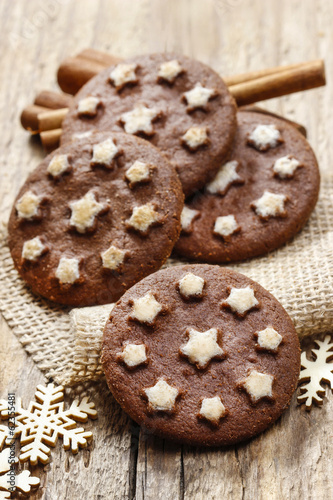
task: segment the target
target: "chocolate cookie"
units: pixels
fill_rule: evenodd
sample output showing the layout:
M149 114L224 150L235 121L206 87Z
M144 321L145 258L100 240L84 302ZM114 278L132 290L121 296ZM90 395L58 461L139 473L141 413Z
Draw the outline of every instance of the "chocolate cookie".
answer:
M136 57L106 69L88 82L78 93L63 123L62 143L68 142L79 135L93 129L126 131L127 133L140 135L157 146L174 165L180 177L185 195L189 195L206 184L215 174L230 152L236 128L236 109L234 101L226 86L218 74L204 64L186 57L173 54L164 53Z
M238 127L232 154L229 161L222 165L216 177L200 192L187 201L182 214L182 234L175 247L175 252L189 259L207 262L220 262L237 261L264 254L281 246L290 239L304 226L316 204L319 190L319 171L315 156L309 144L302 134L291 125L284 121L267 115L245 111L238 113Z
M9 220L9 245L15 265L21 275L34 291L56 302L78 306L115 302L128 288L148 274L160 268L169 255L180 231L180 215L183 204L183 195L180 182L174 168L154 146L139 138L122 133L101 132L63 146L44 159L37 169L31 173L18 195Z
M286 408L296 387L300 368L300 351L298 338L290 318L277 300L258 284L241 274L217 266L205 265L184 265L161 270L146 278L126 292L114 308L104 330L102 361L108 384L116 400L134 420L152 432L166 438L197 445L227 445L247 439L264 430L277 419Z

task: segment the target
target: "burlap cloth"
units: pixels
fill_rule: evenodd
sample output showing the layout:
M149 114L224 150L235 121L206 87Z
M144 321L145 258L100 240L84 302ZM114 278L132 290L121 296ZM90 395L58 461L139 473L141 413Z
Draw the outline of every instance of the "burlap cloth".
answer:
M6 240L6 233L4 229L1 234L0 265L0 310L20 342L46 376L61 384L70 385L89 380L97 380L103 376L99 360L102 329L111 309L111 305L70 310L53 304L32 294L18 275L13 266ZM230 266L255 280L275 295L285 308L293 320L298 334L300 338L314 334L332 331L333 317L333 176L323 176L319 201L315 210L305 228L289 244L267 256ZM176 265L183 262L170 259L166 265Z

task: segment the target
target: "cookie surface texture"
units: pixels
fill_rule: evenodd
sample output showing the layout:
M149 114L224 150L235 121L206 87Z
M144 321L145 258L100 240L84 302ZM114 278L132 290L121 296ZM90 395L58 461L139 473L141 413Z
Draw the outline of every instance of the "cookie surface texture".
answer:
M258 113L244 111L238 113L238 128L232 154L228 162L222 165L217 175L212 182L186 202L181 236L175 247L176 253L192 260L216 263L238 261L264 254L281 246L289 240L304 226L316 204L319 191L319 171L315 156L309 144L302 134L291 125L277 118Z
M108 384L116 400L135 421L159 436L189 444L214 446L227 445L248 439L261 432L274 422L288 405L296 387L300 368L300 351L298 338L290 318L277 300L258 284L241 274L217 266L196 264L170 267L150 275L126 292L114 308L104 330L102 361Z
M220 76L203 63L175 54L162 53L133 58L103 71L87 83L78 93L63 123L62 144L69 141L92 129L124 131L130 134L140 135L158 147L175 167L180 177L185 195L187 196L205 185L216 173L220 165L230 153L236 128L236 107L232 97ZM93 113L90 102L93 96Z
M174 168L155 147L140 138L122 133L109 133L101 132L63 146L47 157L29 176L17 197L9 221L9 245L15 265L21 275L34 291L56 302L78 306L114 302L131 286L148 274L159 269L169 255L180 231L180 218L183 202L183 195L180 182Z

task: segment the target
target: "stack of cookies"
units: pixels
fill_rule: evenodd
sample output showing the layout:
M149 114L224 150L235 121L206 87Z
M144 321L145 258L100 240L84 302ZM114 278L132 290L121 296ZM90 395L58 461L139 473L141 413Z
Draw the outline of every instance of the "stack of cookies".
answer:
M237 111L234 100L222 79L209 67L188 58L172 54L155 54L131 59L104 70L82 87L76 96L63 123L61 146L47 157L27 179L14 204L9 223L9 245L16 268L35 293L62 304L80 306L117 302L105 330L103 363L110 388L121 405L135 420L162 436L190 443L212 445L231 444L260 432L279 416L288 403L296 386L300 365L298 340L293 325L280 304L256 283L235 272L216 266L193 264L158 271L172 252L194 262L222 264L264 254L284 244L300 230L308 219L317 201L319 188L319 172L315 156L304 136L292 125L283 119L246 110Z

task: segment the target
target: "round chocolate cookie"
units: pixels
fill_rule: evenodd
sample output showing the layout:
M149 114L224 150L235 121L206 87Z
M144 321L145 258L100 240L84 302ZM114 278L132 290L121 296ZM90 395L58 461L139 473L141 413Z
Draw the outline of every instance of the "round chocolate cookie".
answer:
M102 351L102 361L108 385L117 401L134 420L152 432L165 438L191 444L215 446L232 444L249 438L264 430L277 419L286 408L297 385L300 368L300 351L298 338L290 318L277 300L257 283L234 271L211 265L185 265L159 270L128 290L116 305L105 327Z
M174 54L162 53L135 57L103 71L89 81L78 93L63 123L62 144L94 128L101 130L116 130L139 135L156 145L174 165L180 177L185 195L189 195L206 184L216 173L222 162L226 160L230 152L236 128L236 108L234 100L220 76L210 68L200 62Z
M34 291L56 302L78 306L107 303L115 301L131 286L145 276L159 269L169 255L180 231L180 216L183 204L183 195L180 182L174 168L154 146L139 138L122 133L98 132L87 138L64 145L43 160L41 164L31 173L18 195L13 207L9 222L9 245L15 265L21 275Z
M220 263L241 260L264 254L281 246L290 239L304 226L316 204L319 190L319 171L315 156L308 142L296 128L283 120L267 115L246 111L238 113L238 127L232 154L229 161L222 165L216 177L201 191L188 200L182 213L182 233L175 247L175 252L187 258L199 261Z

